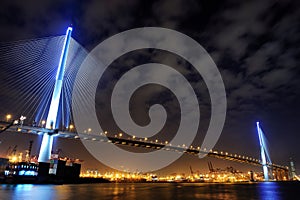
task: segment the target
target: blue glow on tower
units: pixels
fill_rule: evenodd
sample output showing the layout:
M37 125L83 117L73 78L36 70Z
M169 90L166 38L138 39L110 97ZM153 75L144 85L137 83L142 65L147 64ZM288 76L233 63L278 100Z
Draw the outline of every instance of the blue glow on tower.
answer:
M65 67L67 59L68 51L71 38L72 28L73 27L68 27L60 59L56 76L56 80L54 89L52 95L52 97L48 114L46 122L46 128L51 129L56 129L57 127L57 122L56 124L58 113L59 105L61 94L63 82ZM46 162L50 159L53 141L53 136L46 133L45 134L44 132L38 160L40 162Z
M258 135L259 136L259 140L261 153L261 157L262 163L261 163L263 167L264 180L267 181L269 180L268 168L267 163L267 159L266 157L270 158L269 157L266 147L263 135L263 132L259 124L259 122L256 122Z

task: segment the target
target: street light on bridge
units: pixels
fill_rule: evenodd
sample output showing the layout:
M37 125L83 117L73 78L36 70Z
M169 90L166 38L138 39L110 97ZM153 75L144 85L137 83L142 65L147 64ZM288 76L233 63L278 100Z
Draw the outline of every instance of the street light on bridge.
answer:
M45 126L46 122L47 121L43 120L41 122L43 128Z
M75 126L71 124L69 127L69 131L72 131L74 127Z
M12 115L11 114L7 114L6 117L6 121L8 122L12 117Z
M20 118L20 124L23 125L24 121L26 118L26 117L22 115Z

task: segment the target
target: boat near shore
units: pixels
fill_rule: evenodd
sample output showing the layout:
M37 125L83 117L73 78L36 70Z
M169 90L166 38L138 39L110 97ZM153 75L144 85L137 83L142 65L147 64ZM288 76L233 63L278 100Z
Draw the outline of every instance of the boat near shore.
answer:
M100 177L96 178L80 177L81 164L77 163L67 163L67 161L58 159L52 160L48 163L40 162L24 162L26 161L18 162L12 162L5 158L0 158L0 183L5 184L23 184L27 183L34 184L66 184L95 183L107 183L111 181Z

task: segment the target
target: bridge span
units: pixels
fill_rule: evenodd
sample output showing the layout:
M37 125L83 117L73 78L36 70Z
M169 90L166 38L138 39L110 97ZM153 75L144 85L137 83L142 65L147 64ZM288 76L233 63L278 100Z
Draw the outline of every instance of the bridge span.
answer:
M199 147L195 147L191 146L189 147L177 145L177 146L171 144L165 141L164 142L156 140L157 141L149 141L144 139L132 137L131 138L118 135L113 136L108 136L107 133L91 134L93 133L78 133L75 131L66 130L50 129L42 127L33 126L27 125L21 125L0 121L0 132L6 131L18 133L33 134L41 135L46 133L55 137L78 140L79 139L88 140L96 142L104 142L111 143L116 145L125 146L129 146L139 148L145 148L151 150L157 150L162 149L168 151L172 151L189 154L197 156L201 154L206 155L210 157L247 164L255 166L263 166L262 161L259 159L248 156L236 154L220 151L203 149ZM273 172L275 177L280 180L280 177L287 176L289 169L287 166L280 165L272 163L267 163L268 168L270 168Z

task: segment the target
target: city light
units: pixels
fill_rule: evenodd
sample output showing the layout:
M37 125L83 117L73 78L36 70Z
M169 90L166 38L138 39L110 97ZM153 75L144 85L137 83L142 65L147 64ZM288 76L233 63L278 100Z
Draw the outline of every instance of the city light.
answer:
M11 157L10 161L13 162L13 163L18 161L17 155L16 157L15 155Z
M186 175L183 173L174 173L170 175L158 175L154 173L122 172L106 172L102 173L97 170L87 170L81 173L79 177L99 178L103 178L108 180L112 182L142 182L140 181L147 182L191 182L191 183L195 182L218 183L226 183L231 182L229 183L247 182L253 179L253 181L263 181L263 174L259 172L235 172L235 173L227 171L201 173Z

